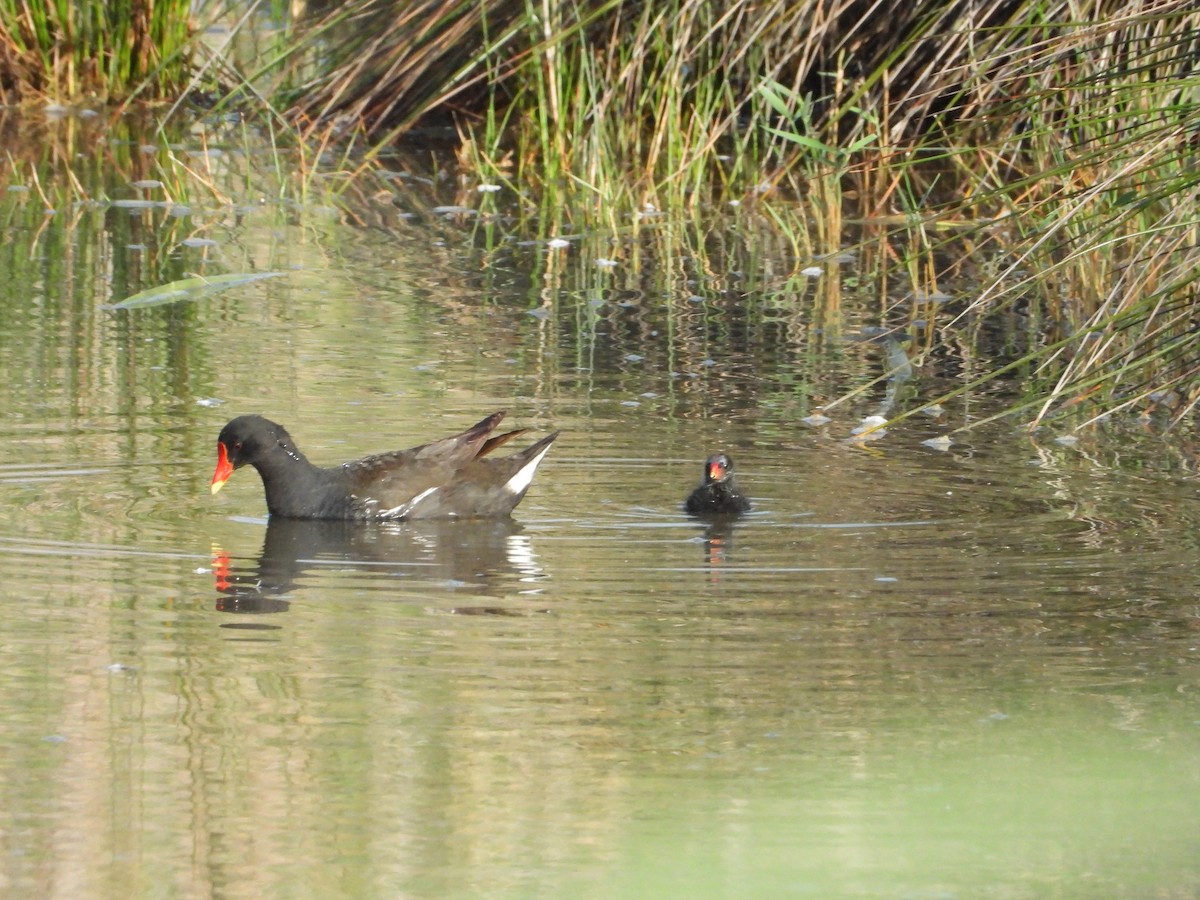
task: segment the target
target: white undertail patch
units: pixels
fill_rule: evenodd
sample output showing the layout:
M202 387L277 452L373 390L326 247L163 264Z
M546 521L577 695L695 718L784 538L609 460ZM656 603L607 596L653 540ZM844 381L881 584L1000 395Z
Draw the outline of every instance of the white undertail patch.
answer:
M514 474L504 486L504 490L515 496L523 493L529 486L541 461L550 448L548 444L537 456L533 458Z

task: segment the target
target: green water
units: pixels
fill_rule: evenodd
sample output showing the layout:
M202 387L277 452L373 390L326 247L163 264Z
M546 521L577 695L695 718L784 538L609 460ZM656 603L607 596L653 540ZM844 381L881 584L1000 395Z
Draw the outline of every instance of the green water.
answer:
M339 207L190 197L188 214L70 203L49 215L28 191L4 196L8 280L0 304L0 580L0 891L9 896L438 897L1185 897L1200 894L1200 609L1195 598L1196 488L1187 437L1120 421L1071 445L997 424L937 452L920 443L990 410L986 396L913 420L865 447L843 440L857 421L887 401L885 384L836 409L824 427L801 422L819 402L880 374L876 349L833 342L766 273L791 265L744 220L745 243L712 272L582 240L558 255L495 226L435 215L399 186L391 198L344 196ZM349 528L267 523L260 485L248 469L210 497L216 433L233 414L261 411L285 423L311 458L328 463L446 435L501 407L516 426L564 431L512 523ZM713 448L732 452L756 512L731 528L705 527L678 509ZM190 273L290 272L206 298L127 312L101 307ZM929 369L905 390L915 399L944 385ZM847 293L843 326L870 319ZM734 270L749 272L745 295L726 292ZM427 203L462 201L434 181Z

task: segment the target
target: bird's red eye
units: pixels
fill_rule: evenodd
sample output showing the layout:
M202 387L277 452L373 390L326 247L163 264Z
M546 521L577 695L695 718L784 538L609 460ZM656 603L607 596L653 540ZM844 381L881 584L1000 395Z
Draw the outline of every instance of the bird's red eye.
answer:
M234 445L234 449L236 450L240 450L241 449L243 445L242 441L237 441Z

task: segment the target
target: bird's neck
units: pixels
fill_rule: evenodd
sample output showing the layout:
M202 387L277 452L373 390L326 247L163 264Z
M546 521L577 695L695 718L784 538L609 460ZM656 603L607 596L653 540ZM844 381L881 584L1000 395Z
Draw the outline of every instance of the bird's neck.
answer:
M327 469L313 465L303 454L293 448L285 447L285 453L275 454L263 462L255 464L263 483L268 509L271 515L295 518L316 518L337 517L337 512L350 500L349 493L340 477L338 469Z

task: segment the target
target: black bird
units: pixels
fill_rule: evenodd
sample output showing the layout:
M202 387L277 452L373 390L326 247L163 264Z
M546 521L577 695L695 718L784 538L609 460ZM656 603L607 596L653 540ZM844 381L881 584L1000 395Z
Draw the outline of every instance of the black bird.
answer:
M686 512L698 516L736 516L746 512L751 508L750 500L738 490L733 474L733 462L727 454L717 453L710 456L705 462L704 477L700 485L690 494L685 503Z
M525 494L538 467L559 432L549 434L523 450L504 458L487 457L497 447L524 433L524 429L491 436L505 412L494 413L463 433L407 450L381 454L327 468L315 466L302 454L284 427L255 414L231 419L218 437L218 463L210 486L214 495L237 468L249 464L257 470L263 482L268 509L272 516L310 519L375 520L446 518L497 518L508 516Z

